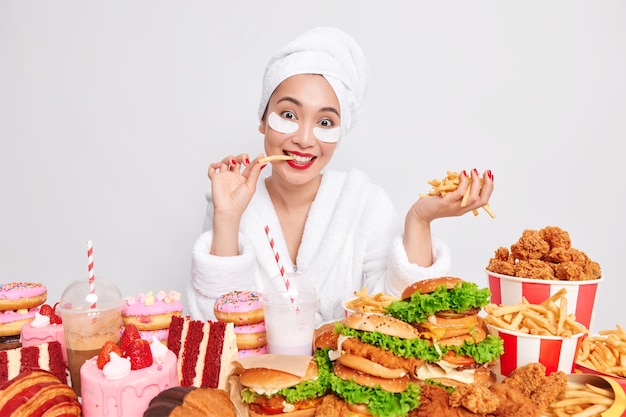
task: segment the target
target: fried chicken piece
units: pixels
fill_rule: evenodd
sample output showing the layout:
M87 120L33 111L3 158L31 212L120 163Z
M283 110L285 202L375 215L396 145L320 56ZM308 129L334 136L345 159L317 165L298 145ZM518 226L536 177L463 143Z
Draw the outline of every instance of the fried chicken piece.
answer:
M554 226L547 226L540 230L540 234L543 239L548 243L551 249L555 248L559 248L568 249L571 247L571 239L569 233L558 227Z
M407 417L431 417L435 416L440 417L487 417L484 415L480 415L472 412L463 407L457 407L449 405L450 399L450 393L440 386L425 383L421 385L421 399L420 406L409 413Z
M587 278L585 273L584 266L577 263L570 261L569 261L556 264L555 274L558 280L576 281L580 281L588 279Z
M495 412L499 405L499 399L487 386L476 384L459 384L455 389L455 391L451 394L449 404L454 407L458 407L462 406L474 413L482 415L483 414L490 414Z
M494 417L537 417L541 416L541 412L531 399L523 394L517 389L511 385L504 383L497 383L490 386L490 390L499 398L499 406L493 414Z
M346 402L342 400L334 394L330 394L323 397L321 402L316 409L315 413L315 417L341 417L349 414L349 409Z
M555 272L550 263L545 262L537 259L532 259L528 260L521 260L516 264L514 276L528 278L547 280L553 280L557 279Z
M517 242L511 245L511 253L515 259L519 260L542 259L549 253L550 247L549 243L543 239L539 230L527 229L523 231L522 235Z
M546 369L544 365L540 363L530 363L516 369L504 380L504 384L517 388L525 396L530 397L535 390L545 381L546 377L545 375Z
M504 261L492 258L490 259L487 267L485 268L489 271L500 274L514 276L515 274L515 264L507 261Z
M412 371L419 367L423 364L423 360L416 358L405 358L399 357L390 352L369 344L364 343L355 338L348 338L342 344L342 350L348 353L363 357L372 361L383 365L391 369L397 369L401 368L407 371Z
M561 371L557 371L548 375L542 383L540 389L536 389L531 396L531 400L538 408L542 412L546 410L550 404L552 404L565 390L567 386L568 380L567 374Z
M584 270L587 277L587 279L593 280L601 278L601 268L598 262L593 261L589 261L585 266Z

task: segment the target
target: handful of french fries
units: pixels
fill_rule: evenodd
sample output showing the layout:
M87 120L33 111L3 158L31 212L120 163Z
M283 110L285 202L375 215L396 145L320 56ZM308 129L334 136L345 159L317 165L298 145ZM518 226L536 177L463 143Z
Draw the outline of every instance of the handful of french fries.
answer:
M583 340L579 349L577 363L588 368L604 373L622 377L626 377L626 330L618 324L614 330L603 330L599 331L599 335L590 335Z
M378 293L370 295L364 286L360 291L354 291L355 298L349 300L344 303L345 307L356 312L363 313L383 314L385 312L384 308L388 306L392 302L398 300L398 297L396 297L382 293Z
M499 328L534 335L569 337L581 333L588 333L588 329L582 324L577 322L574 315L568 313L567 306L566 290L564 288L539 304L531 304L524 297L521 303L510 305L489 304L484 308L487 315L484 319L485 322Z
M606 388L599 387L589 383L578 383L570 381L563 395L555 402L551 404L545 412L545 417L594 417L599 416L611 406L615 399L615 394L613 390Z
M432 187L427 194L420 194L419 197L422 198L430 196L445 196L446 193L451 192L457 189L460 183L460 175L458 172L447 170L447 176L440 180L438 179L434 179L427 182ZM465 207L470 193L472 178L468 175L469 184L461 202L461 207ZM493 219L497 216L494 213L488 204L482 207ZM479 214L477 210L471 210L476 217ZM482 178L481 180L481 187L482 185Z

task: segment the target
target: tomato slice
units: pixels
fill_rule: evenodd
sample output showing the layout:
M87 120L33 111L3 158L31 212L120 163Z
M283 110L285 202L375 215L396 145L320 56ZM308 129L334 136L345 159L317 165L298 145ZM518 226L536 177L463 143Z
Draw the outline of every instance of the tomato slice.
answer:
M264 414L273 415L279 414L283 414L283 410L281 406L281 408L275 407L271 407L264 405L260 405L260 407Z
M471 357L467 356L459 356L453 351L448 351L443 359L453 365L460 366L470 366L475 364L475 360Z

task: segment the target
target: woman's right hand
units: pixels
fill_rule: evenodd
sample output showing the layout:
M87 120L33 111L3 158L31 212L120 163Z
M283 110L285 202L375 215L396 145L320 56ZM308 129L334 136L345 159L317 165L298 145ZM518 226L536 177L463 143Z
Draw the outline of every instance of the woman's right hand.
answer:
M256 186L261 170L266 165L258 163L258 159L264 155L260 154L256 159L250 161L248 154L240 154L235 156L230 155L217 162L210 164L208 174L211 181L212 195L214 207L214 212L216 217L226 217L232 219L240 219L252 198L256 190Z

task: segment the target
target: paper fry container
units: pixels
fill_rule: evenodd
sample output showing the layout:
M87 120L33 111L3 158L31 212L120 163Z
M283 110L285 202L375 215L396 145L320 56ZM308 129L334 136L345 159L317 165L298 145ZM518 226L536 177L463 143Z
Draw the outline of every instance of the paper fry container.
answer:
M513 370L531 363L542 363L546 369L546 375L556 371L562 371L568 374L573 373L579 346L585 333L580 333L568 338L553 336L544 336L532 335L500 328L488 324L489 333L502 339L504 344L504 353L500 357L494 368L494 372L504 377L508 377Z
M491 292L491 302L500 305L508 305L521 303L524 296L531 304L539 304L563 288L566 290L568 312L574 314L577 321L589 329L591 328L593 314L598 287L603 278L595 280L577 281L545 280L515 277L491 272L486 270L489 288Z

